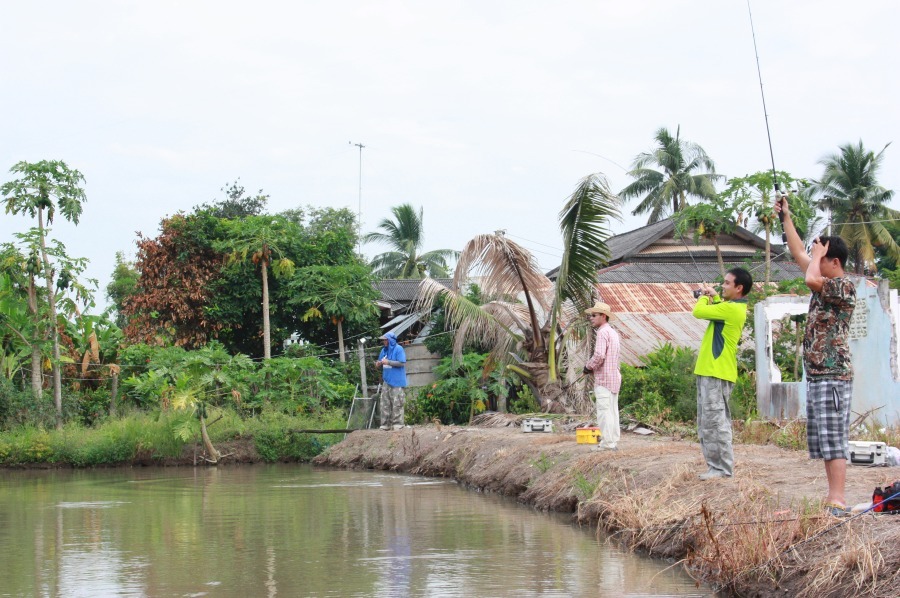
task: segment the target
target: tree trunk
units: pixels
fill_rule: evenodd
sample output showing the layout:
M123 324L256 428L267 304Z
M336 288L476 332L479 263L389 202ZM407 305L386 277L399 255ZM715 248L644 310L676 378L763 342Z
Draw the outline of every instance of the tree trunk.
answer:
M112 416L114 416L116 412L117 399L118 395L118 372L113 372L111 376L111 388L110 395L111 393L109 413Z
M267 264L265 259L261 260L262 284L263 296L262 301L263 323L264 349L264 359L268 361L271 357L271 338L269 312L269 298L267 276Z
M713 242L717 257L718 262L720 267L720 272L724 282L726 272L723 258L721 250L717 240L717 236L713 236L712 240Z
M43 378L42 373L41 331L40 320L37 303L37 294L34 282L34 277L30 275L29 280L28 295L27 302L29 310L33 316L34 328L30 344L31 348L31 381L32 393L35 399L39 401L42 397Z
M338 340L338 347L340 360L342 363L346 361L344 345L344 341L342 329L342 324L343 318L337 318Z
M41 252L48 295L48 301L53 352L52 369L54 401L57 413L57 428L62 428L61 376L60 367L60 357L59 338L52 271L46 249L43 221L43 208L38 210L38 218Z
M212 464L217 464L221 456L221 455L212 444L207 431L206 420L202 412L200 416L201 434L203 443L209 455L208 462Z

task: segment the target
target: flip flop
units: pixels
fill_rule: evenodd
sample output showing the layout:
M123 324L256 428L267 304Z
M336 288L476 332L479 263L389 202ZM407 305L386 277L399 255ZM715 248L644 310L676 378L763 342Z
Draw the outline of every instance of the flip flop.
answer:
M851 513L849 508L833 503L827 503L823 505L826 513L834 517L842 518L843 517L849 517Z

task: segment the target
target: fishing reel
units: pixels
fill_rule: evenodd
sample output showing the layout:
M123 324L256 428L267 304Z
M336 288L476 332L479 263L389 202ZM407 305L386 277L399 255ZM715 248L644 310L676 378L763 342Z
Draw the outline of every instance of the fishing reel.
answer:
M702 289L696 289L692 291L693 297L696 299L698 299L703 293Z

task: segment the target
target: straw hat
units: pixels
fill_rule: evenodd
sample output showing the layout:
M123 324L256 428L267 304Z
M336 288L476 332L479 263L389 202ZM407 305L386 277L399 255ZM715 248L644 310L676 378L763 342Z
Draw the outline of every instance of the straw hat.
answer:
M608 319L611 319L613 315L610 307L607 303L603 302L596 302L591 308L585 310L585 314L591 315L592 314L606 314Z

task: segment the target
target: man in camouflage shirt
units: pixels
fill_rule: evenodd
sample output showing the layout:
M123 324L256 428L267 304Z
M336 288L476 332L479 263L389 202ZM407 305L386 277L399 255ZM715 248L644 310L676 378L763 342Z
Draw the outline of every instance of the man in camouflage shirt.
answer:
M774 205L776 210L784 215L783 225L789 248L794 259L805 273L805 283L812 290L804 339L804 363L807 379L807 436L810 458L824 460L828 489L825 506L832 515L841 516L849 514L846 506L845 491L846 468L849 457L848 437L853 374L849 344L849 326L856 300L855 284L843 273L849 251L840 236L820 237L813 242L811 255L807 255L805 248L793 224L786 197Z

